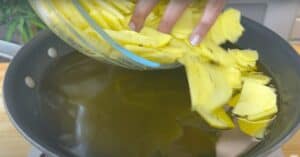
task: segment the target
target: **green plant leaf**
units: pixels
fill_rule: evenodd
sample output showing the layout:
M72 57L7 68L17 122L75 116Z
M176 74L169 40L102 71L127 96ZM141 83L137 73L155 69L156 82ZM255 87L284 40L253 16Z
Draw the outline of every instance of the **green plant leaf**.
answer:
M24 18L21 17L17 27L18 30L21 35L22 39L22 42L25 43L29 40L29 37L25 29L25 22Z
M44 23L37 19L32 19L30 22L35 26L40 29L46 29L47 28Z
M25 28L25 30L28 35L29 39L32 39L34 35L32 26L30 22L31 21L27 21L24 26Z
M5 40L7 41L11 41L16 30L16 29L18 22L19 21L14 21L7 26L7 30L5 36Z
M39 30L43 29L47 28L46 27L36 14L34 12L27 0L0 0L0 25L7 25L8 28L4 38L7 39L11 40L14 34L17 33L22 37L22 42L26 42L27 41L35 35Z

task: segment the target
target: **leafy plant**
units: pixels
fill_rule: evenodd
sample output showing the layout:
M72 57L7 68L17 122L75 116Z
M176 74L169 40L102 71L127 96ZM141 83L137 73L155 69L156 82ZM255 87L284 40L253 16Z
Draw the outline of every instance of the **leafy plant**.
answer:
M23 43L24 43L31 39L39 30L44 29L46 28L45 24L42 22L34 12L30 6L27 0L0 0L0 25L6 25L7 30L5 35L4 40L11 41L14 35L16 34L20 35Z

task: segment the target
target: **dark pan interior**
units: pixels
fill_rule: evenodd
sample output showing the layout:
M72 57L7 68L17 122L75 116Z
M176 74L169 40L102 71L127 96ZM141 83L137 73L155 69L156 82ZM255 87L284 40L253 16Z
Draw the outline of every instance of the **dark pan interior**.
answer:
M38 85L46 70L59 58L73 52L73 49L68 46L49 31L45 31L39 35L22 49L14 59L9 68L5 79L4 90L5 100L8 111L13 121L20 132L31 142L44 151L52 154L56 154L60 156L69 156L69 153L58 147L58 144L51 140L50 132L45 131L40 124L43 123L39 118L37 106L40 102L37 88L31 89L25 85L24 80L26 76L32 77L38 87ZM279 93L279 112L276 121L271 127L271 131L264 141L242 156L264 156L281 145L296 129L300 120L299 106L300 98L297 93L300 93L300 61L298 56L294 50L288 44L288 43L272 32L264 27L248 19L243 18L242 22L246 29L245 33L238 43L238 47L246 49L247 48L258 50L260 54L260 62L266 71L271 75ZM59 57L52 59L48 56L47 51L49 47L57 48Z

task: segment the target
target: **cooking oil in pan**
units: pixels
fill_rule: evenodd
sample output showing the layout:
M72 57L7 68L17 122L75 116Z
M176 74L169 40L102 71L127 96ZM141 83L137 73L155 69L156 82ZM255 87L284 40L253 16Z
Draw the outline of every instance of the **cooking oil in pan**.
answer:
M211 157L216 156L215 144L218 138L218 132L210 127L195 113L190 110L190 99L187 81L184 73L184 69L167 70L163 71L149 71L145 72L128 70L109 65L103 64L83 56L77 53L72 54L62 58L56 63L50 67L40 87L42 104L40 107L45 130L57 145L64 151L72 155L94 157L98 156L115 157Z

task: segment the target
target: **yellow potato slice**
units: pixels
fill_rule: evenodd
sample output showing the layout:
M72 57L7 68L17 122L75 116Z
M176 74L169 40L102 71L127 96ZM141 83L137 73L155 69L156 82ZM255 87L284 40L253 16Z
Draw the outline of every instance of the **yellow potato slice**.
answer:
M241 72L237 69L233 67L223 67L223 69L221 70L224 74L225 77L233 89L238 89L242 88L242 76Z
M204 40L200 45L196 47L192 47L193 50L194 51L189 53L196 53L205 58L209 61L213 63L213 64L220 65L228 67L229 66L233 66L235 65L235 61L223 48L218 45L215 44L210 41L206 40Z
M156 53L142 55L142 57L146 58L150 60L164 64L170 64L176 62L178 58L182 57L180 55L182 54L176 54L175 52L174 55L170 55L168 54L173 54L172 52L168 52L158 51L154 52Z
M223 106L228 102L232 95L233 90L221 70L223 70L222 69L216 66L207 64L207 69L209 72L209 76L212 81L213 81L214 91L210 99L210 101L202 108L206 108L208 111L212 111L218 108ZM201 89L201 86L196 87ZM197 76L200 77L202 76Z
M84 18L82 17L73 4L71 0L52 0L52 2L56 8L59 12L61 14L65 17L66 21L67 20L73 25L78 28L83 30L84 29L88 27L88 25ZM74 18L75 17L77 18Z
M256 63L259 58L258 52L253 50L245 50L231 49L233 50L228 50L229 55L235 60L236 66L241 72L243 72L254 71L256 68Z
M185 59L180 61L185 65L187 75L190 88L190 92L192 103L192 108L200 108L210 112L214 111L216 109L221 107L227 103L230 98L232 94L232 89L230 85L219 67L202 62L201 60L193 56L189 56L184 58Z
M157 49L153 48L143 47L135 45L125 45L125 48L144 58L157 62L164 64L168 64L173 63L179 58L181 58L183 54L181 50L176 48L168 47Z
M235 107L237 104L240 98L241 94L239 93L235 95L229 100L228 105L228 106L233 107Z
M136 45L125 45L124 47L129 50L133 52L138 55L143 55L151 53L155 53L157 50L158 49L148 47L144 47Z
M116 18L120 20L124 20L125 18L125 16L117 9L105 0L94 0L99 7L99 9L103 9L105 10L116 17Z
M111 0L110 3L111 3L118 9L125 14L130 14L132 11L135 5L135 4L129 1L123 0Z
M234 128L234 124L230 117L225 111L223 108L218 109L212 112L206 112L206 110L199 107L200 108L195 108L195 112L196 110L204 120L211 126L215 128L222 129L230 129Z
M272 122L274 118L267 119L263 120L255 121L250 121L246 119L240 118L239 117L237 121L240 129L240 130L246 134L256 138L260 138L260 139L264 137L266 128L268 127L271 122Z
M244 30L243 26L240 23L240 18L241 16L239 11L233 9L229 9L224 12L224 13L220 15L210 30L207 36L207 38L208 38L217 44L221 44L226 42L227 41L233 42L233 43L237 41L242 34L243 34Z
M183 63L186 69L186 72L190 89L191 100L192 108L195 109L200 107L201 106L208 105L209 100L210 102L211 95L213 95L214 90L214 86L212 80L210 79L209 72L206 68L204 64L199 58L191 56L187 56L180 60L181 63Z
M206 37L207 38L217 44L221 44L226 42L227 40L227 38L224 33L223 30L222 15L218 17L218 18L209 31Z
M109 30L105 30L112 38L120 43L125 45L128 44L133 44L141 46L150 47L155 48L162 47L168 44L170 40L170 38L162 38L158 40L157 38L146 36L136 32L132 31L125 30L117 31Z
M93 1L80 0L79 3L80 1L80 3L93 19L96 23L104 29L110 29L110 26L109 25L104 18L101 11L101 8L97 7L93 2Z
M95 3L94 5L93 1L79 0L79 2L86 11L89 12L95 10L100 9L102 8L98 8L96 9Z
M115 16L109 12L105 10L102 9L101 12L103 18L106 22L107 23L109 24L112 29L117 30L122 30L123 28L123 27L120 20Z
M233 43L235 43L243 33L244 31L244 29L242 25L240 24L241 14L238 10L232 9L227 9L221 16L221 20L222 24L223 32L226 37L227 40Z
M255 120L260 119L263 117L269 116L275 114L277 111L277 107L276 102L277 100L275 92L271 88L253 81L247 80L249 81L244 82L244 83L238 103L233 110L233 113L238 116L245 118L249 120Z
M102 14L99 10L92 10L94 11L90 11L89 14L95 21L100 27L101 25L101 28L105 29L109 29L113 27L109 26L109 25L105 19L104 21L104 16Z
M160 17L155 14L156 13L151 12L148 16L145 21L145 26L153 28L157 28L159 23L160 23Z
M148 27L144 27L141 31L140 34L155 39L159 42L161 42L165 45L170 42L170 41L172 37L168 34L162 33L153 28Z
M243 76L242 80L245 81L249 80L256 81L258 83L265 85L269 84L271 80L271 78L267 76L260 72L250 72L252 73L248 73Z

